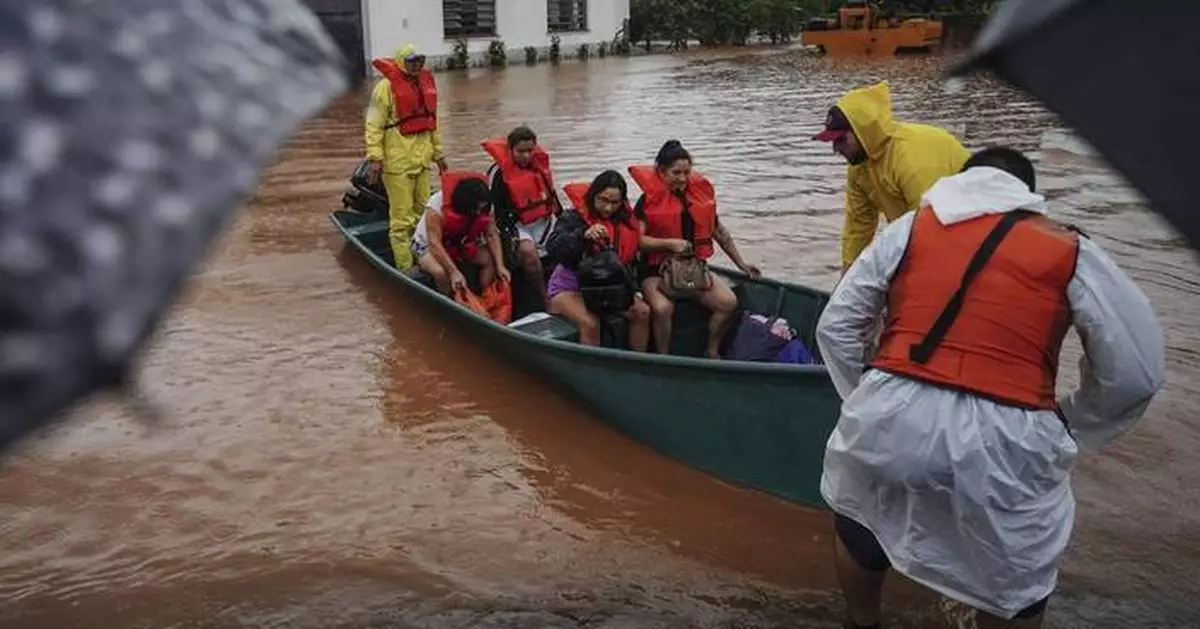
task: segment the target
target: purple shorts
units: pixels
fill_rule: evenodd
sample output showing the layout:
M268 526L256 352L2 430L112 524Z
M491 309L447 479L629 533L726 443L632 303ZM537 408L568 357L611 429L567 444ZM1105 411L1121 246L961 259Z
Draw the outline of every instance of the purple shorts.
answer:
M579 280L576 273L559 263L554 269L548 281L547 292L548 299L553 299L557 294L565 292L578 292L580 289Z

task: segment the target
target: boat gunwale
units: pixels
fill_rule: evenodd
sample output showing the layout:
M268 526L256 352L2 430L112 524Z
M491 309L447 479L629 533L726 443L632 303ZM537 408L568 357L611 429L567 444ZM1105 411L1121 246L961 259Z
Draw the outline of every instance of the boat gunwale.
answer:
M808 365L722 360L695 357L668 355L583 345L572 342L546 338L521 332L475 313L448 297L401 272L373 251L351 231L353 227L342 224L338 219L338 213L354 213L344 210L336 210L329 213L330 219L348 241L365 256L370 263L391 278L399 280L407 286L419 290L424 296L440 300L441 305L450 306L473 322L491 327L493 331L501 333L516 341L531 343L543 349L583 355L595 359L630 361L649 365L693 369L722 373L784 375L829 378L825 365ZM812 294L828 299L830 294L819 290L766 278L752 278L739 272L713 265L716 271L744 281Z

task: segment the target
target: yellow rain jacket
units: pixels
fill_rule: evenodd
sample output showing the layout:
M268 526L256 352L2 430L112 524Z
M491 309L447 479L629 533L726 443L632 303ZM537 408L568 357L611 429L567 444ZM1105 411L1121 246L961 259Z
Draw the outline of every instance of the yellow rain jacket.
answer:
M440 129L410 136L402 136L396 127L384 129L395 122L394 99L389 81L383 77L373 88L365 122L365 141L368 160L383 160L385 173L412 175L417 174L428 168L430 164L443 158L442 139ZM408 44L396 52L395 57L403 68L404 58L416 51L415 46Z
M927 125L897 122L892 117L890 88L886 80L871 86L850 91L837 102L867 154L867 160L857 165L849 165L847 173L846 212L842 236L842 268L847 269L873 240L881 212L890 223L918 206L923 193L942 177L959 173L970 154L953 135L943 129Z
M389 203L389 237L396 267L401 270L407 270L420 260L413 260L412 239L427 200L431 194L431 181L430 164L444 158L440 129L406 136L401 134L395 125L394 98L389 80L385 77L374 85L364 124L367 159L383 163L382 182L387 192ZM416 52L415 47L409 43L396 52L395 58L402 68L406 57Z

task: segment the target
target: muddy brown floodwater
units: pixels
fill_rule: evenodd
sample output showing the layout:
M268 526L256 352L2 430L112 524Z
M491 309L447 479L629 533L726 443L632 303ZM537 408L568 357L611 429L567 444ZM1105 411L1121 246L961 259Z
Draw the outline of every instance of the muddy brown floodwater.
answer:
M0 628L273 627L836 627L842 613L829 558L828 517L715 480L636 445L438 320L347 250L327 219L361 153L362 93L345 97L297 133L195 278L142 363L140 382L166 422L149 428L122 404L96 400L70 422L30 443L0 469ZM441 76L446 149L453 166L484 168L479 141L519 123L533 124L551 149L560 180L586 179L603 169L649 159L665 139L679 137L718 186L723 216L749 258L771 276L831 288L836 275L844 166L826 147L810 140L831 101L848 88L890 78L899 118L944 124L974 148L1001 142L1032 152L1055 214L1090 233L1134 276L1156 305L1167 334L1168 385L1140 427L1106 451L1082 461L1073 481L1079 505L1075 535L1048 627L1197 627L1200 559L1200 369L1197 260L1180 239L1083 144L1031 99L979 77L951 89L938 80L941 59L904 59L859 65L807 57L797 51L748 51L617 59ZM911 586L896 581L887 602L901 627L943 627L944 606Z

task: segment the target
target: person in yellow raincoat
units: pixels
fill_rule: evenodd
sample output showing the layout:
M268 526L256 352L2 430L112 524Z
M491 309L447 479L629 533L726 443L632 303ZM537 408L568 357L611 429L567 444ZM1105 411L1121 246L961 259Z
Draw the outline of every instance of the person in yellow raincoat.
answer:
M845 218L842 234L842 273L846 271L873 240L881 213L890 222L917 208L922 195L940 178L959 173L970 154L953 135L941 128L920 124L897 122L892 116L890 88L885 80L872 86L853 90L845 94L828 113L824 130L813 139L833 143L833 149L848 161Z
M373 65L384 77L374 86L365 118L365 143L369 166L367 177L369 184L381 178L389 200L389 236L397 269L410 270L414 262L410 247L413 234L431 190L430 163L437 163L439 174L448 168L443 155L441 134L437 122L437 92L432 73L424 67L426 58L417 52L413 44L405 44L393 58L374 59Z

